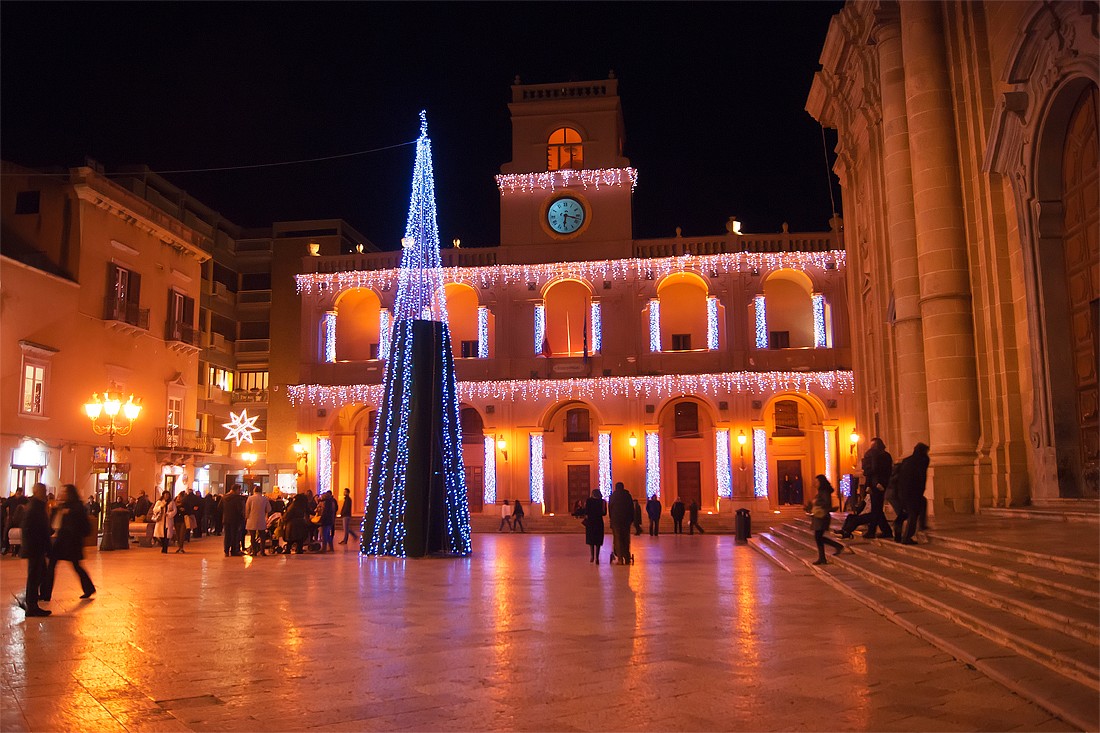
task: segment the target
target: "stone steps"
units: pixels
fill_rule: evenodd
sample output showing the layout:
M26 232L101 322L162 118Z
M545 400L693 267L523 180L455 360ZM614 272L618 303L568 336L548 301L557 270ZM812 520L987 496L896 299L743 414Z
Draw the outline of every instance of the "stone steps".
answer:
M807 519L757 532L749 544L784 569L805 572L805 568L896 622L1083 730L1097 730L1100 683L1097 612L1092 595L1100 569L1093 565L1091 581L1086 577L1087 563L1071 561L1074 572L1061 574L1053 568L1061 564L1053 556L1040 565L1036 556L1025 562L994 560L994 546L974 540L952 544L944 543L942 533L929 545L903 546L884 541L849 542L851 553L829 558L829 566L812 566L817 553ZM982 545L983 553L972 554L973 545ZM1013 584L1021 577L1028 582L1021 588Z

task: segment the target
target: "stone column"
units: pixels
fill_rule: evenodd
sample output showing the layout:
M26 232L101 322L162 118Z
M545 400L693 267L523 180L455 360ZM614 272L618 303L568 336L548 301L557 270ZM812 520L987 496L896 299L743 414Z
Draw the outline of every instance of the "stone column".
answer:
M888 447L896 457L907 454L918 441L929 441L928 403L921 315L913 192L901 38L897 3L883 2L875 14L876 24L872 31L878 59L882 115L884 181L889 241L884 255L889 259L895 310L894 330L896 354L892 360L881 354L884 361L893 362L897 377L898 392L896 405L901 444Z
M920 311L923 329L932 469L929 475L930 493L937 509L961 512L974 512L975 468L979 430L978 390L965 221L941 4L927 0L909 0L900 4L902 48L905 74L906 110L911 155L917 260L920 282Z

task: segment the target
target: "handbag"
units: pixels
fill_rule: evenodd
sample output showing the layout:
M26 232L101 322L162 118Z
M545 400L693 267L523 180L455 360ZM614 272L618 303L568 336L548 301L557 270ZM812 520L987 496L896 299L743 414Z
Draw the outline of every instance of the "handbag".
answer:
M818 519L824 519L826 516L826 512L824 508L818 505L815 505L812 510L811 514L813 518Z

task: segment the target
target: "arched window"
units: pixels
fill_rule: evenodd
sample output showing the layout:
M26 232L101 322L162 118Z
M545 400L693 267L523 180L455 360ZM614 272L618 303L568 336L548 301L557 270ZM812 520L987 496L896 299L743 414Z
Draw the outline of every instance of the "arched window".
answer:
M380 358L380 316L381 304L377 295L371 290L363 288L349 290L341 296L338 302L338 313L335 326L335 361L363 361Z
M464 407L461 411L462 443L472 445L484 445L484 428L483 421L477 409L470 407Z
M674 436L678 438L683 438L688 437L695 438L700 437L698 406L695 402L688 401L684 401L676 404L674 408Z
M583 169L583 147L581 137L577 130L567 127L563 127L556 130L549 136L547 149L548 161L548 171L552 171L564 169Z
M686 351L707 349L717 335L710 332L711 321L708 306L708 291L706 282L696 275L688 273L678 273L665 278L658 287L659 317L651 322L651 330L655 324L659 329L659 334L651 334L651 341L655 342L659 339L660 351Z
M589 411L585 408L574 408L568 410L566 414L565 427L566 428L564 442L591 442L590 416Z
M591 291L587 285L575 280L565 280L554 283L545 293L545 340L550 352L545 355L566 356L581 356L585 353L591 354L594 350L593 324L591 322Z
M446 297L448 321L454 358L477 358L483 348L488 350L487 333L483 335L477 292L468 285L460 283L448 283L444 288ZM486 338L486 343L482 345L482 338Z
M792 400L780 400L775 403L775 409L774 413L775 427L774 436L800 436L803 434L799 424L799 412L798 403Z
M768 347L772 349L793 348L813 348L816 344L812 294L812 282L804 273L790 269L776 271L770 275L764 284L764 294L766 302L766 326Z

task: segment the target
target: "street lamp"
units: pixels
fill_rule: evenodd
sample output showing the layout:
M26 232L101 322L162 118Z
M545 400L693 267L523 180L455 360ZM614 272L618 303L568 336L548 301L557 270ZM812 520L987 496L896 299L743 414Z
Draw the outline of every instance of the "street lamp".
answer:
M298 473L300 475L304 475L304 483L308 491L308 452L304 445L300 443L295 443L292 447L297 459L303 462L303 471Z
M241 454L241 457L244 461L246 465L246 472L245 476L246 492L251 493L252 469L258 458L257 454L252 452L246 452Z
M141 411L140 399L136 400L131 393L124 404L121 393L114 391L106 391L102 393L94 393L89 401L82 406L96 435L108 435L107 474L106 487L101 493L97 486L97 492L100 496L100 517L104 516L112 486L115 453L114 446L115 437L128 435Z
M634 432L632 432L628 440L628 442L632 450L633 458L636 461L636 449L638 442L638 440Z

